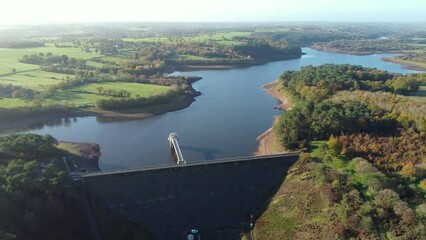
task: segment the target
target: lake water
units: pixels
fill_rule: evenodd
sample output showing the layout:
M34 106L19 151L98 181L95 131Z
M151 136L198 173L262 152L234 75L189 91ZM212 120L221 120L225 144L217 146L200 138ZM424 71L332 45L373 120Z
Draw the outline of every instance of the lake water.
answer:
M380 58L391 55L383 54L360 56L321 52L308 48L304 48L305 55L299 59L274 62L262 65L245 68L221 70L206 70L187 73L176 72L172 75L192 75L204 77L193 85L196 90L201 91L204 95L197 97L195 102L185 109L142 120L103 123L97 121L96 117L86 117L63 120L28 131L39 134L50 134L59 140L82 142L95 142L101 145L102 156L99 162L100 168L104 171L128 168L163 165L172 163L167 138L170 132L178 133L180 146L187 162L205 161L214 159L252 155L258 146L257 137L271 127L274 115L281 113L273 108L278 102L261 89L262 86L276 79L286 70L297 70L306 65L319 65L327 63L347 64L355 64L387 70L393 72L407 73L412 71L402 69L400 65L381 61Z

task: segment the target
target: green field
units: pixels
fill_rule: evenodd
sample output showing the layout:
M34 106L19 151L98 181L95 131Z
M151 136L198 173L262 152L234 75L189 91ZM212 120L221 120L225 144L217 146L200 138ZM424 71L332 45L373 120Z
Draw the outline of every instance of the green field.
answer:
M137 94L141 97L147 97L164 93L168 91L171 87L157 85L147 84L132 83L120 82L103 82L97 83L87 84L63 91L58 91L52 96L46 99L44 103L48 105L61 104L67 103L78 107L87 106L94 106L96 102L101 99L109 99L114 97L103 95L98 94L97 88L101 87L105 89L124 90L129 91L132 95L130 96L135 97Z
M235 41L231 39L234 37L246 37L251 35L251 32L221 32L223 33L205 34L184 37L181 39L197 42L214 41L221 44L228 45L235 45L242 44L245 42ZM126 42L138 42L157 43L176 44L180 39L175 37L170 38L164 37L148 37L146 38L123 38L122 40Z
M208 58L199 56L189 55L185 55L181 54L179 55L174 59L181 60L191 60L204 61L208 61L221 60L224 58Z
M89 59L102 56L93 52L88 53L84 52L79 48L57 48L52 44L46 44L45 47L32 48L18 49L0 48L0 75L4 74L11 73L13 68L15 68L17 72L32 70L40 68L35 65L20 63L19 60L25 55L27 55L51 52L55 55L67 55L71 58L76 58Z
M169 38L163 37L149 37L145 38L123 38L122 40L126 42L139 42L156 43L170 43L169 40Z
M413 46L422 47L426 47L426 44L419 44L415 43L417 44L412 43L414 44L409 44L407 45Z
M102 55L93 52L87 53L78 48L56 48L52 43L44 47L23 49L10 49L0 48L0 84L26 87L38 92L45 90L48 86L58 84L68 77L73 78L73 75L62 74L43 71L36 65L20 63L19 60L25 55L44 53L51 52L55 55L68 55L69 57L80 58L89 60L96 57L102 57ZM46 98L42 103L46 105L67 104L78 107L89 106L94 106L96 102L101 99L109 99L114 97L99 94L97 88L101 87L104 89L112 89L117 91L124 90L130 92L132 97L138 96L147 97L167 92L171 87L156 85L119 82L100 82L75 87L71 89L58 91L52 96ZM24 99L12 98L2 98L0 101L0 107L9 108L14 108L32 105L32 103ZM104 60L113 61L119 63L130 59L131 52L124 52L116 55L103 57ZM102 63L91 61L87 61L87 65L95 67L103 67ZM12 74L12 69L16 69L16 73Z
M99 68L103 67L104 64L92 61L87 61L86 64L88 66Z
M110 56L102 57L102 60L116 62L116 63L120 63L122 62L132 60L129 58L124 57L126 56L117 55L113 55L115 56Z
M209 40L217 41L224 40L232 40L233 37L246 37L251 35L253 33L249 32L224 32L220 33L210 34L205 34L189 37L185 37L185 39L189 39L193 41L201 42Z
M32 104L23 99L17 98L0 98L0 108L14 108L23 107L31 105Z
M246 43L244 42L229 40L219 40L215 42L217 42L217 43L225 45L242 45Z
M309 147L309 152L310 152L312 157L316 157L320 158L321 156L321 151L320 153L319 148L322 144L326 144L328 142L324 140L320 140L322 141L311 141Z
M37 70L8 75L6 76L0 76L0 84L6 85L11 84L15 86L21 86L33 89L33 90L40 91L44 90L46 86L57 84L67 77L73 77L73 75L69 75L49 72L43 71L37 69Z
M169 90L171 88L167 86L156 85L150 84L131 83L123 82L101 82L99 83L94 83L76 87L72 89L73 91L97 94L97 88L102 87L106 89L125 90L130 92L134 96L138 94L142 97L147 97L163 93Z
M20 63L19 60L21 58L26 54L28 54L39 53L28 49L10 49L0 48L0 75L3 74L11 73L14 68L18 71L17 72L37 69L40 68L36 65L35 65Z
M426 103L426 85L422 85L424 86L420 86L419 90L410 94L410 98L415 99L421 101L425 101Z
M254 31L257 33L278 32L288 32L292 30L290 28L286 28L276 27L278 28L273 28L257 29Z

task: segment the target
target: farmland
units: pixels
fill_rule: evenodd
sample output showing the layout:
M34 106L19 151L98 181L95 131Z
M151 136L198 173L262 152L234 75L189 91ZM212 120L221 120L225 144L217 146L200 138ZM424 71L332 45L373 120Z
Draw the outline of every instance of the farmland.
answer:
M22 49L12 49L0 48L0 75L5 74L11 73L13 68L18 72L38 69L38 66L30 64L24 64L19 62L19 59L26 55L50 52L57 55L66 55L70 57L80 58L85 59L91 59L100 55L92 52L88 53L84 52L79 48L58 48L51 44L46 44L45 47L34 48Z
M170 32L169 29L135 26L105 31L105 26L101 26L97 29L83 26L64 26L60 28L52 28L49 35L44 35L44 30L20 28L14 32L12 40L8 35L3 39L0 31L0 112L7 121L9 115L17 118L23 113L28 114L49 111L53 109L86 111L113 109L130 111L147 107L152 108L156 105L179 106L180 100L186 103L197 94L187 79L167 76L172 71L188 67L202 68L212 66L224 66L228 67L247 66L260 62L301 57L301 47L264 37L269 31L257 32L253 29L236 28L222 29L200 29L196 31L185 29ZM275 31L282 31L278 27ZM158 106L161 110L165 107Z
M77 107L86 107L84 106L95 107L96 102L101 99L115 98L110 96L104 95L98 93L98 89L102 88L107 89L124 90L130 92L132 96L148 97L160 94L166 93L171 87L148 84L131 83L115 82L102 82L100 83L87 84L75 87L65 91L58 91L52 96L46 99L45 103L49 105L57 103L66 104L70 104Z
M115 81L115 77L112 74L108 81L91 82L74 84L65 88L57 88L66 82L73 81L77 78L74 74L66 74L58 72L47 71L45 66L40 66L36 64L30 64L22 62L23 56L39 55L48 53L54 56L65 56L68 58L74 58L86 63L88 69L102 68L104 64L90 60L106 56L105 60L119 63L128 60L121 55L113 56L107 56L93 52L85 52L81 48L73 47L56 47L52 42L43 47L18 49L0 48L0 91L0 108L12 110L23 108L27 109L41 106L49 108L55 106L63 106L86 109L96 107L96 102L100 100L113 99L120 99L120 97L109 94L102 93L98 90L103 89L108 93L121 91L128 93L128 97L143 97L148 98L155 95L166 94L172 87L155 84L147 84L131 82ZM17 90L22 91L31 92L32 96L13 96L12 91L16 92Z
M233 41L234 37L249 37L251 34L251 32L218 32L220 33L202 34L192 36L174 37L156 37L134 38L123 38L122 40L126 42L135 42L156 43L160 43L175 44L180 41L203 42L212 41L221 44L228 45L232 45L245 44L242 41L234 40Z

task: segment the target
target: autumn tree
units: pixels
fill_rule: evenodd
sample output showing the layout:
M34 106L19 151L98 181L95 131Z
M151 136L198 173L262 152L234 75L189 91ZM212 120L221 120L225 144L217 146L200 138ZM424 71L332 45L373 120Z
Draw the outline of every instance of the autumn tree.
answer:
M333 156L337 156L341 154L343 148L343 144L340 142L338 138L336 138L332 135L331 135L328 142L327 143L328 147L331 151Z

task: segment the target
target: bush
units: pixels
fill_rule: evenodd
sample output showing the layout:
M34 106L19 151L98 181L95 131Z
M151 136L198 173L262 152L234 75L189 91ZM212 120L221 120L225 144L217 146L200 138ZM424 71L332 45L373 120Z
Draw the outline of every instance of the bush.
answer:
M405 177L408 178L415 178L417 174L417 172L416 168L412 162L410 162L403 166L403 167L400 173Z
M343 148L343 144L340 142L338 138L336 138L332 135L331 137L330 135L329 141L327 143L330 150L332 154L332 155L336 157L341 154Z
M422 190L426 192L426 179L424 179L420 181L419 186Z

